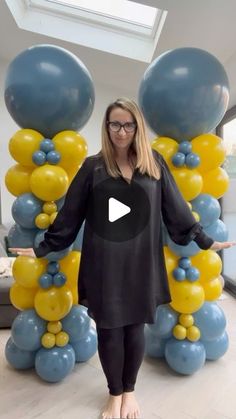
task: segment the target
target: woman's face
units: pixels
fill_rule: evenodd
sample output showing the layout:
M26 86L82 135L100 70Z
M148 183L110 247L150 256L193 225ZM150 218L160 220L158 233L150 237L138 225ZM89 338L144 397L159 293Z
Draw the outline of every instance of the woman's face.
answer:
M133 141L136 131L136 124L132 115L130 112L119 107L118 107L111 110L108 120L107 130L108 129L109 136L114 146L117 151L128 150L130 145Z

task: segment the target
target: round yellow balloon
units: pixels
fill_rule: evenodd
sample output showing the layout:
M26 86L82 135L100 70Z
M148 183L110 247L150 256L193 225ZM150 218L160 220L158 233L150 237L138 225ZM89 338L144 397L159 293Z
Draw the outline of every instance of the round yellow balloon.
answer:
M200 217L198 213L194 211L192 211L192 213L196 221L199 222L200 221Z
M221 138L213 134L209 133L207 134L203 134L195 138L191 141L192 147L192 152L198 154L201 162L198 168L199 172L205 172L210 171L222 165L225 159L226 153L225 146Z
M203 174L203 180L202 193L206 193L212 195L216 198L218 199L224 195L227 190L229 186L229 177L225 170L223 168L219 167Z
M178 263L178 259L176 255L168 248L170 247L164 246L164 256L166 269L168 276L172 274L173 270L177 267Z
M73 166L78 166L82 163L85 158L87 154L87 144L84 138L78 133L74 131L68 131L63 131L54 136L52 140L55 146L56 151L58 151L61 155L60 165L64 168L70 168Z
M192 200L198 196L201 193L203 182L201 174L196 170L195 169L191 170L186 168L180 168L182 169L175 170L174 169L172 173L177 184L183 196L187 201Z
M187 339L193 342L198 341L200 339L201 335L199 328L195 326L192 326L187 329Z
M50 333L46 333L42 336L41 340L42 346L48 349L49 349L55 346L56 340L56 338L54 334Z
M54 321L59 320L66 316L69 312L72 306L73 299L71 291L65 286L59 288L53 287L47 290L43 289L39 289L35 297L35 309L40 317L46 320L50 321Z
M199 271L200 272L200 276L199 281L203 284L219 276L221 272L222 268L222 263L221 259L218 254L214 251L210 249L204 251L200 251L197 255L190 257L192 265L192 266L196 267Z
M48 332L55 334L58 334L62 329L62 325L60 321L52 321L54 322L50 322L47 324L47 328Z
M38 281L40 277L46 270L47 263L48 263L46 259L40 258L39 259L31 257L25 256L18 256L14 262L12 270L13 276L18 284L26 288L34 288L38 287Z
M36 167L36 166L32 160L32 154L40 148L40 143L44 137L38 132L34 130L30 129L21 129L15 133L9 142L9 150L11 155L16 161L24 166Z
M31 192L30 183L30 178L33 168L20 165L21 164L17 164L8 169L8 170L5 176L5 183L7 188L9 192L15 196L18 196L25 193L30 192Z
M190 314L181 314L179 317L179 323L183 326L187 328L188 328L193 325L194 321L194 319L192 315Z
M34 307L34 299L38 289L36 288L27 288L23 287L17 283L14 283L10 289L10 300L13 306L15 306L17 309L22 310L30 309Z
M65 332L62 331L60 332L56 335L56 345L60 347L62 347L68 344L69 340L69 335Z
M81 253L77 251L72 251L62 259L59 260L60 267L60 271L61 271L66 275L67 279L66 286L71 290L73 299L73 304L78 304L78 298L79 300L78 291L78 277L80 262L81 257Z
M173 334L176 339L180 340L184 340L186 337L187 333L186 328L179 324L177 325L173 328Z
M53 223L55 220L57 216L58 212L55 212L51 214L50 217L50 224L54 224Z
M170 169L172 169L172 170L176 168L172 163L172 158L174 154L178 151L179 144L174 140L168 137L160 137L155 139L154 139L151 145L153 149L157 151L162 155Z
M66 192L69 186L69 182L67 174L63 168L58 166L50 165L47 164L42 166L35 169L32 173L30 180L30 184L32 192L39 198L45 201L54 200L60 199Z
M37 215L35 219L35 225L40 229L47 229L49 227L50 223L50 218L48 214L44 213L41 213Z
M43 206L43 212L49 215L50 215L57 211L57 206L55 202L53 201L47 201L49 202L45 202Z
M204 302L204 298L205 296L203 288L200 284L196 283L191 283L188 281L179 282L174 280L170 278L169 280L170 290L172 301L170 304L174 310L183 313L192 313L200 309Z
M69 184L70 184L79 170L81 166L74 166L70 168L66 168L66 170L69 180Z
M213 301L218 299L222 293L222 286L221 282L219 278L216 278L208 282L203 285L205 294L205 299L208 301Z

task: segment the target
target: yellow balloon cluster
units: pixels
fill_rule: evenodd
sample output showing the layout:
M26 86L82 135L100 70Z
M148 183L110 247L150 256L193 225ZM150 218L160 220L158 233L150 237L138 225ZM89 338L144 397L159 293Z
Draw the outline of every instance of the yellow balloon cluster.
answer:
M66 332L62 331L62 325L60 321L49 321L47 325L47 332L42 336L41 340L42 346L48 349L49 349L55 346L62 347L67 345L69 341L69 336Z
M181 340L187 339L193 342L194 342L200 339L201 334L199 328L193 325L194 323L194 319L192 315L190 314L181 314L179 317L179 324L176 325L173 329L173 334L176 339Z

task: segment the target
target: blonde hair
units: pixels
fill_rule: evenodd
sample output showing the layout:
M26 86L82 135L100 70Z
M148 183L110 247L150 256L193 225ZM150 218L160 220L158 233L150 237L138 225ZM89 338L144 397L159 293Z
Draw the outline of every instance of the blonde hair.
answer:
M135 156L137 161L134 165L134 169L138 168L141 174L146 174L157 179L160 179L160 168L153 155L151 145L148 138L145 125L144 118L137 104L132 100L125 98L120 98L109 105L105 113L102 125L102 148L99 154L103 155L108 173L113 177L119 177L120 175L119 169L115 160L115 152L114 147L110 139L107 125L107 121L109 121L109 117L112 110L118 107L130 112L137 125L137 128L132 143L129 148L128 154L131 159Z

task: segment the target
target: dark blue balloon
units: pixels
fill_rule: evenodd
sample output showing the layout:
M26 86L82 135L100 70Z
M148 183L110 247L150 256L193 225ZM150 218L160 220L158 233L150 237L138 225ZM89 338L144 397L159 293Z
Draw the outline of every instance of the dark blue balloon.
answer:
M228 350L229 344L229 339L226 330L222 335L215 339L211 341L202 341L206 351L206 358L209 360L216 360L223 356L226 352Z
M215 241L223 242L228 240L228 230L225 224L222 220L219 219L209 226L204 229L205 232Z
M172 160L173 165L176 167L182 167L185 163L185 154L181 153L182 152L178 152L174 154L171 160Z
M179 259L178 263L179 267L183 268L181 269L186 269L190 268L191 264L191 260L187 257L183 257Z
M39 230L37 228L33 229L26 229L17 224L14 224L11 228L8 233L8 241L9 247L19 247L28 248L33 247L35 238L36 235Z
M54 150L55 148L53 141L50 139L46 138L42 140L40 144L40 150L41 150L45 153L49 153L49 152Z
M205 302L202 307L198 311L193 314L194 318L194 324L200 329L201 333L201 339L205 341L211 341L216 339L222 335L225 329L226 325L226 319L223 310L216 303L210 302Z
M53 284L53 279L52 275L48 273L44 273L44 274L40 276L39 281L39 285L41 288L46 289L52 286Z
M184 281L186 277L185 270L179 267L174 269L172 274L175 279L175 280L180 282Z
M55 275L57 272L58 274L58 272L60 268L60 266L58 262L49 262L47 266L47 272L52 275Z
M82 338L77 341L72 342L71 345L73 348L75 352L75 356L76 362L85 362L87 361L96 353L97 349L97 335L96 330L92 327L91 327L87 334Z
M35 362L35 368L38 375L44 380L48 382L59 382L64 378L73 370L75 363L75 354L74 350L70 344L63 347L53 347L52 349L48 349L42 348L37 352Z
M177 312L170 307L169 304L162 304L157 307L155 315L155 323L153 324L148 324L147 326L156 337L164 339L168 338L172 336L172 331L178 320L178 316Z
M35 218L38 214L42 212L42 208L43 202L36 197L36 196L31 193L24 193L16 198L12 206L12 215L16 223L17 223L22 227L31 229L36 227L35 224Z
M50 261L56 261L66 256L72 248L72 245L67 248L63 250L57 251L53 251L49 253L45 256L46 259ZM35 237L34 246L37 247L39 246L40 242L44 240L44 234L45 234L47 230L40 230L36 235Z
M23 128L31 128L37 130L46 137L51 138L57 133L66 130L80 130L87 122L93 110L94 102L94 88L90 73L85 66L75 55L63 48L53 45L37 45L27 49L18 55L11 63L8 68L5 84L5 102L8 110L12 117L19 126Z
M12 334L12 339L15 345L21 349L29 351L35 351L41 347L41 339L42 335L46 332L46 326L47 322L38 316L34 309L23 310L13 321L11 332Z
M41 151L42 150L37 150L37 151L33 153L32 158L33 162L37 165L39 166L43 165L46 161L46 156L45 152Z
M198 280L200 275L199 271L198 269L194 267L191 267L186 270L186 277L190 282L194 282Z
M5 349L5 354L6 358L10 365L16 369L23 370L33 368L35 363L35 356L36 352L35 351L31 351L23 350L16 346L11 337L7 341Z
M139 103L147 122L152 130L160 136L165 136L170 137L178 141L189 140L203 133L208 132L215 128L221 120L224 114L227 109L229 97L229 84L227 75L221 63L211 54L201 49L188 47L167 51L161 55L152 62L145 72L140 85L139 94Z
M192 210L198 213L200 217L200 222L203 227L207 227L214 223L219 217L221 212L221 210L220 205L218 200L212 196L208 194L199 194L195 199L191 201L192 206Z
M56 287L60 287L64 285L66 282L66 276L63 272L60 272L56 273L53 277L53 283Z
M166 339L158 337L154 334L152 332L146 325L144 330L145 338L145 354L150 357L155 358L164 358L165 354L165 346L168 339Z
M171 338L166 344L165 350L165 354L166 360L170 367L177 372L184 375L190 375L194 373L198 370L205 364L206 354L204 346L200 341L196 342L191 342L187 340L176 340L175 338Z
M167 236L167 243L171 250L177 255L184 257L184 256L189 257L194 255L198 253L200 249L196 243L197 242L191 241L188 245L182 246L184 245L180 245L171 240L169 236Z
M61 154L58 152L53 150L53 151L48 152L46 157L47 161L51 164L57 164L61 159Z
M186 155L185 162L186 166L191 169L198 167L200 163L200 158L197 154L193 153L190 153Z
M82 339L88 332L90 328L91 320L87 313L87 309L84 306L80 305L73 305L71 310L67 316L66 316L61 320L63 329L70 337L70 343Z
M179 144L178 151L186 155L190 153L192 150L192 146L191 142L187 141L183 141Z

